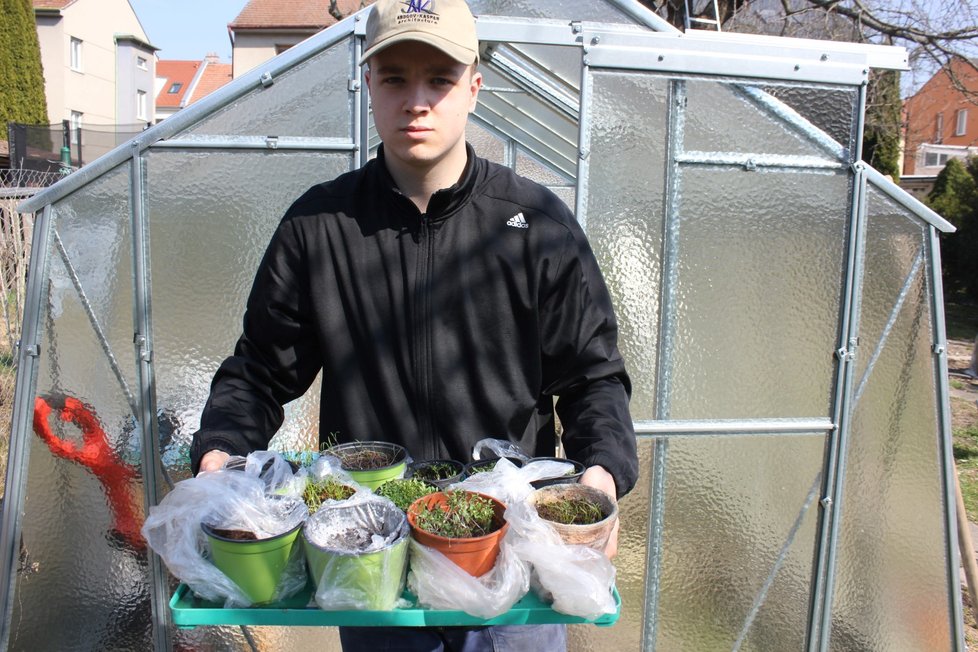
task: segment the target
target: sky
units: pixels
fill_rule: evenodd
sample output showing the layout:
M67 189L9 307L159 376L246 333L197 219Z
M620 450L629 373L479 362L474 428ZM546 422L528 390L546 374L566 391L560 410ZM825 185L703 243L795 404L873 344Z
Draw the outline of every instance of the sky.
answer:
M209 52L216 52L224 63L231 63L231 47L227 26L242 10L248 0L129 0L152 45L160 48L158 55L161 60L202 60Z

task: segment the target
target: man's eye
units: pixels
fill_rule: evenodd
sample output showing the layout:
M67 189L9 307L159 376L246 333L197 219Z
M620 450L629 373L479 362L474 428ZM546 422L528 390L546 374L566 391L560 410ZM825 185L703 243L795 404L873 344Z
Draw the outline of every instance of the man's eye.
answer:
M385 77L383 81L385 84L397 84L402 82L403 78L395 76Z
M442 86L445 85L452 85L453 81L447 78L440 77L432 79L432 84Z

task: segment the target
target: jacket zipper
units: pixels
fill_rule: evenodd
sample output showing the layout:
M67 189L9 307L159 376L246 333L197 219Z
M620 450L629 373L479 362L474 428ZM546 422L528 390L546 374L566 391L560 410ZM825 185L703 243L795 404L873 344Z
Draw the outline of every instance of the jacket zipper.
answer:
M430 459L437 456L431 416L431 369L432 365L431 334L431 283L433 256L433 235L427 214L422 212L420 219L421 270L419 276L419 292L418 303L420 312L418 322L418 349L420 353L418 367L418 393L420 401L419 412L419 428L425 457Z

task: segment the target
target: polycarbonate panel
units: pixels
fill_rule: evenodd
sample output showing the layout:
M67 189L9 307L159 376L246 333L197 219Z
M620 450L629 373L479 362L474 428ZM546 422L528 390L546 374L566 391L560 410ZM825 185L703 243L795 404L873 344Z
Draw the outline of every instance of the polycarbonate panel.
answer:
M663 549L660 563L662 576L655 648L659 652L695 650L733 650L764 652L805 649L807 619L818 516L818 498L825 439L820 436L769 437L761 436L717 437L693 436L669 440L666 477Z
M762 89L785 104L827 135L844 147L850 148L855 131L856 118L859 105L857 88L840 88L821 86L777 85L761 85Z
M762 86L740 82L693 79L685 81L687 101L683 151L728 152L804 156L814 156L832 160L823 148L816 145L811 136L785 122L774 110L754 100L746 89L764 90Z
M341 652L337 627L257 626L240 627L232 626L206 626L187 630L176 629L174 635L174 650L210 650L228 652L284 651L295 652Z
M675 293L675 335L671 374L670 419L831 416L838 322L846 253L849 179L846 173L755 173L737 170L687 168L682 172L678 246L678 278Z
M274 78L274 83L266 88L260 86L184 132L188 135L229 135L299 137L333 137L350 139L352 131L353 94L347 86L354 73L352 38L336 45Z
M634 20L604 0L590 0L586 3L575 0L468 0L469 6L474 15L492 15L518 17L532 17L552 19L567 19L596 21L600 22L634 24Z
M522 151L517 151L515 172L520 175L546 186L566 186L573 182L551 168L540 162L538 160Z
M620 330L619 345L632 379L631 413L635 420L655 419L659 316L659 297L661 289L663 203L668 113L666 80L645 73L591 72L592 90L586 216L581 216L612 295Z
M150 236L157 395L157 407L177 420L177 434L163 458L185 474L190 435L199 427L199 416L208 395L211 378L223 359L230 355L241 329L245 304L257 266L272 234L287 208L309 187L348 171L353 163L349 154L284 152L185 152L166 150L149 152L146 163L146 202ZM314 387L301 399L286 406L287 421L274 441L275 448L296 450L317 446L319 391Z
M36 392L52 409L52 414L39 422L45 425L31 433L19 564L13 605L10 650L152 649L145 544L140 536L144 499L140 477L140 434L124 386L136 394L132 312L133 299L128 166L122 166L52 207L54 229L68 254L63 258L53 240L49 249L48 279L41 298L44 313ZM114 355L119 368L114 372L107 353ZM41 438L46 427L52 439Z
M951 591L944 515L949 508L944 499L937 415L928 257L924 255L922 266L915 263L926 228L876 191L869 192L865 271L858 355L861 370L857 375L840 519L830 650L837 652L861 652L867 650L953 650L951 630Z
M474 120L470 120L466 126L466 142L472 145L475 150L477 155L499 164L506 165L506 143L499 137L492 132L482 127Z
M597 650L636 651L641 649L646 594L645 575L651 499L651 480L650 476L654 446L653 439L643 438L638 440L638 450L640 474L636 485L630 493L619 501L619 514L621 525L619 536L619 552L614 562L617 571L616 586L621 597L622 607L618 622L612 627L608 628L589 625L573 625L568 627L568 652L593 652Z

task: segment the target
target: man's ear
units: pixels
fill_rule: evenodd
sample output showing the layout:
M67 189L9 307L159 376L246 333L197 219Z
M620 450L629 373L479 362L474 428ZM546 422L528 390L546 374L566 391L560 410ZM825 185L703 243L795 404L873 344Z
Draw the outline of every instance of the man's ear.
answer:
M470 84L471 100L469 110L470 113L474 111L477 103L478 94L483 84L483 77L481 72L476 70L471 73Z

